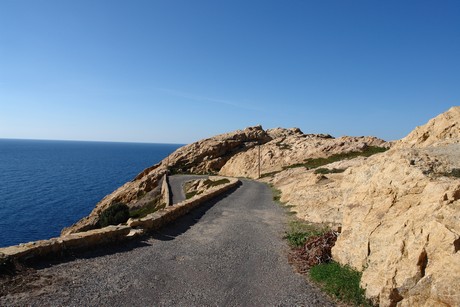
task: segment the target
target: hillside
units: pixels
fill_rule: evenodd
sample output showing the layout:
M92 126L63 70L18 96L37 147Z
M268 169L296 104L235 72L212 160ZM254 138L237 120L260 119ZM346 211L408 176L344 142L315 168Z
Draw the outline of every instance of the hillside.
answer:
M218 174L228 176L257 178L272 185L281 191L281 201L288 203L299 218L315 223L327 224L341 232L332 251L334 260L352 267L362 272L361 286L366 289L366 296L376 304L383 306L427 306L440 305L455 306L460 304L460 252L460 107L454 107L411 132L408 136L392 145L375 137L345 137L335 138L326 134L305 134L297 128L286 129L280 128L265 130L258 126L216 136L182 147L158 164L144 171L134 179L103 199L91 214L63 232L68 233L94 228L101 211L117 202L123 202L134 208L159 199L159 188L163 174L174 173Z

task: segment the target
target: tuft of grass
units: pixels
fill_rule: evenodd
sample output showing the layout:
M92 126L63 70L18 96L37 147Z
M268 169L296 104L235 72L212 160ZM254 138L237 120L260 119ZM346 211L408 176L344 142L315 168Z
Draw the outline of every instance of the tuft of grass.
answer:
M460 169L456 168L453 168L450 172L446 173L444 173L445 176L452 177L460 178Z
M198 191L190 191L192 192L187 192L186 195L186 199L189 199L193 197L198 194Z
M276 143L276 145L279 149L284 150L291 150L292 148L292 146L288 144L286 144L279 142L280 143Z
M324 168L318 168L313 172L316 174L328 174L337 173L341 173L345 171L345 169L338 169L334 168L330 169Z
M331 163L348 159L351 159L362 156L364 157L368 157L378 153L384 152L388 150L388 148L373 146L368 146L365 150L356 152L352 152L337 154L331 156L326 158L313 158L307 159L302 163L295 164L288 166L282 168L285 169L301 167L305 167L309 169L317 168Z
M328 231L328 227L322 226L314 225L306 221L301 220L297 219L292 219L289 223L288 231L286 233L284 237L289 243L292 247L300 247L304 245L307 240L311 237L316 236L320 236Z
M272 172L266 173L261 174L260 178L272 177L277 174L281 172L282 171L276 171Z
M150 202L145 206L141 208L133 210L132 209L129 213L130 218L140 218L144 217L149 214L158 211L162 206L164 209L165 204L164 204L161 206L156 206L156 203L154 202Z
M356 271L348 266L343 266L335 262L328 263L325 263L315 266L310 269L310 275L311 279L319 283L323 290L332 296L342 301L358 306L372 306L368 300L366 300L364 293L364 289L360 288L361 273Z
M274 201L281 205L284 205L284 203L280 201L281 195L282 194L280 190L277 189L272 186L271 186L273 197L273 201Z

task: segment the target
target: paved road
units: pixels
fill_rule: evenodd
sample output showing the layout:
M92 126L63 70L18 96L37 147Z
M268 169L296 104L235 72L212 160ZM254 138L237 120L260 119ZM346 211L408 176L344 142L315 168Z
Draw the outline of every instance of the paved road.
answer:
M22 305L123 306L333 306L331 302L308 284L302 276L294 272L287 262L287 247L282 238L285 216L282 211L272 200L271 191L265 184L245 180L242 185L233 192L206 204L147 239L102 252L98 251L81 255L76 259L40 269L28 292L0 298L0 305Z

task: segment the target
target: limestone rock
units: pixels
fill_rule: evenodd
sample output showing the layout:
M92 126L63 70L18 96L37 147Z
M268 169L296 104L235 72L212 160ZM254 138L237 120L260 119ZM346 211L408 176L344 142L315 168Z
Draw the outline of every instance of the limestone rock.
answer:
M172 154L166 159L162 161L162 166L167 163L172 172L187 172L199 174L217 173L226 162L234 155L240 152L245 151L257 145L263 144L271 140L271 137L263 130L261 126L255 126L229 133L219 135L190 144L180 148Z
M348 178L341 183L343 214L342 231L332 252L334 259L343 264L347 264L363 272L362 285L366 290L366 295L381 306L430 306L439 305L456 306L460 305L460 198L460 178L448 174L460 164L459 138L460 134L460 113L458 108L454 108L437 117L424 126L417 128L388 152L370 157L365 163L348 169L343 175Z
M460 141L460 106L456 106L432 119L426 124L415 129L407 136L398 142L395 146L399 148L416 147L418 148L436 145L459 143Z
M95 207L90 214L71 226L62 230L61 235L67 235L73 233L90 230L95 228L99 220L99 215L106 209L112 205L118 203L123 203L128 205L132 209L140 208L151 202L155 203L159 202L161 194L161 180L167 171L167 169L158 165L147 174L143 176L125 184L112 193L104 197Z
M319 174L315 174L313 170L306 170L303 168L286 169L270 178L262 180L271 184L282 193L280 201L288 203L299 218L313 223L322 224L326 224L333 228L339 228L342 224L342 208L343 194L341 188L342 181L347 180L347 176L343 173ZM346 170L347 168L365 163L366 158L361 157L353 159L341 161L329 164L324 168Z
M253 148L235 155L223 166L219 173L221 176L232 176L239 177L258 178L259 164L259 150L260 148L260 155L261 175L283 170L283 168L296 164L304 163L306 159L323 157L327 157L336 154L362 151L369 146L389 146L386 142L380 139L373 137L352 137L346 136L338 138L333 138L329 135L324 135L302 134L300 130L293 129L289 129L283 132L279 131L279 128L272 131L268 130L268 134L276 138L262 145L258 148Z

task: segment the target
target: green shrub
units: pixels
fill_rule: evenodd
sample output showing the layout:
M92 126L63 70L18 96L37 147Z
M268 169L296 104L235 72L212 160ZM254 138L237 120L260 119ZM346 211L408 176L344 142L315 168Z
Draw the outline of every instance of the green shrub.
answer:
M98 223L101 228L104 227L111 225L117 225L123 223L125 223L129 218L129 207L126 205L121 203L117 203L113 205L112 205L108 208L102 212L99 218L99 223Z
M365 299L364 290L360 287L361 273L354 270L347 266L343 266L335 262L328 263L325 263L315 266L310 269L310 275L311 279L319 283L324 291L342 301L358 306L371 306L371 304Z

